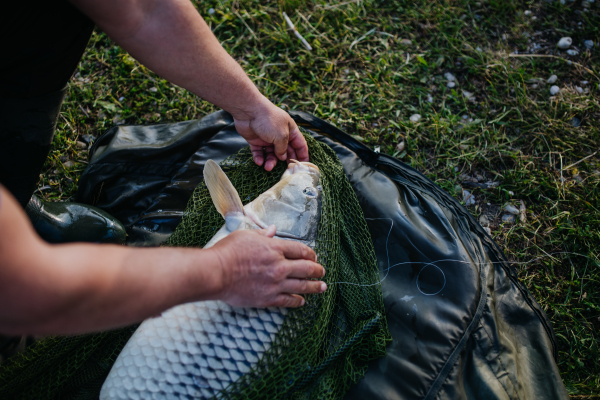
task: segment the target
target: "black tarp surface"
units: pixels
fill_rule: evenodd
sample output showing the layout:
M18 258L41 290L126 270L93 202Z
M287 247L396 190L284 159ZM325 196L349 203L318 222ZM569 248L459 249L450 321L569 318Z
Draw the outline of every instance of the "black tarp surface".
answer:
M368 223L378 259L387 318L393 341L388 347L386 356L372 363L366 375L347 395L347 399L568 399L555 362L557 355L556 342L550 323L537 303L518 279L498 247L463 206L422 174L392 157L374 152L337 128L309 114L292 111L291 116L318 140L327 144L335 150L356 193ZM174 230L195 187L201 182L204 163L209 159L219 162L248 144L235 131L231 116L224 112L217 112L197 121L149 126L123 126L112 128L95 142L90 152L90 165L80 179L78 200L102 208L121 220L128 228L128 244L136 246L155 246L165 241Z

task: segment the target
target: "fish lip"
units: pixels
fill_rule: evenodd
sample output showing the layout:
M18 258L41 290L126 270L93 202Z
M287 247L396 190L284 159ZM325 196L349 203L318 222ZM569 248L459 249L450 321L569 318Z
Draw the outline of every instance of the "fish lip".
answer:
M244 212L247 217L254 223L262 229L265 229L269 227L261 221L259 219L251 210L245 209L244 208ZM292 239L301 240L305 240L305 238L290 234L284 232L280 233L276 231L275 236L275 237Z

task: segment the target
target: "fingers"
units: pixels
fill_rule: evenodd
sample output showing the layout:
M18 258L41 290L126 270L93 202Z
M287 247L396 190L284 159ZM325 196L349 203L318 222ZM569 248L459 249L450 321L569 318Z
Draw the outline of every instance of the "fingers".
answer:
M294 294L279 294L274 298L272 306L276 307L297 308L302 306L305 304L305 300L302 296Z
M276 233L276 225L270 225L265 229L260 229L256 230L256 232L263 236L270 237L268 238L273 238Z
M304 244L298 242L290 241L281 241L281 243L283 254L287 259L302 259L312 261L316 261L316 255L313 249Z
M257 165L262 166L264 161L263 148L262 146L250 145L250 147L253 158L254 161Z
M301 260L295 260L291 261L290 260L289 273L286 275L290 278L306 279L309 278L321 278L325 276L325 269L321 265L311 261Z
M274 150L272 146L267 146L269 147L265 147L266 159L264 167L266 171L270 171L276 166L277 162L277 158L274 153Z
M285 293L296 294L314 294L326 292L327 286L324 282L318 281L298 279L288 279L283 283L281 287L281 291Z
M274 151L277 158L282 161L285 161L287 157L287 151L290 132L280 132L276 135L273 143L274 145Z
M290 118L290 125L289 123L290 130L289 141L289 145L295 152L297 156L297 161L309 161L309 156L307 143L304 137L301 133L295 122Z
M290 161L288 160L298 160L298 157L296 153L295 149L288 145L287 152L287 156L288 164Z

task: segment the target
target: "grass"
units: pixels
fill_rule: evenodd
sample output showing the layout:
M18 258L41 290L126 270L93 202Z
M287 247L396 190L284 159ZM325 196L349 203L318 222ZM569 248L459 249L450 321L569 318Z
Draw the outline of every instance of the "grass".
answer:
M317 1L200 1L197 7L225 48L236 58L267 97L282 108L308 111L335 124L366 143L417 168L461 201L467 189L476 197L469 210L480 218L511 260L519 262L518 274L551 319L559 342L559 367L567 389L574 398L591 398L600 395L600 190L600 2L578 1L471 0ZM70 86L70 92L62 110L53 150L44 170L39 193L48 200L69 200L76 192L77 178L86 166L87 152L85 143L116 123L143 124L200 118L216 108L153 74L97 30ZM308 52L285 26L281 12L286 11L314 49ZM508 203L525 210L514 223L502 223L502 207ZM562 36L571 36L579 54L572 56L555 48ZM547 79L555 73L560 93L551 97ZM449 72L455 76L455 87L450 88L444 75ZM582 41L591 39L596 45L588 51ZM409 122L412 114L421 114L419 122Z

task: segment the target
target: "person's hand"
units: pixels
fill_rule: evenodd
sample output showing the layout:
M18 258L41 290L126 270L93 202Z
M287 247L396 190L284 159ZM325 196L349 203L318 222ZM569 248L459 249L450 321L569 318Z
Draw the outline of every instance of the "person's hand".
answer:
M263 101L255 106L252 111L238 114L233 114L236 130L249 144L256 164L263 165L267 171L271 171L277 163L277 159L282 161L293 159L300 161L309 161L307 143L293 119L284 111L263 97Z
M215 252L219 260L222 273L222 283L218 298L233 306L246 307L300 307L306 302L300 294L321 293L326 290L326 283L319 281L309 280L309 278L322 278L325 274L324 268L316 262L316 255L312 249L302 243L272 238L277 228L273 225L266 229L260 230L237 230L207 250Z

